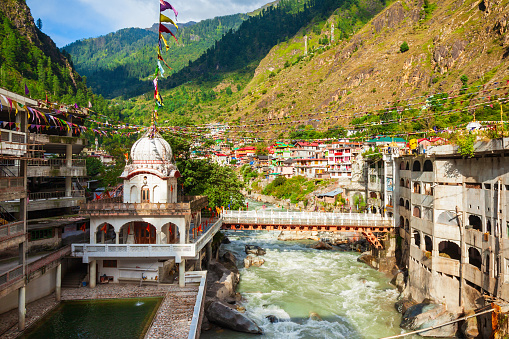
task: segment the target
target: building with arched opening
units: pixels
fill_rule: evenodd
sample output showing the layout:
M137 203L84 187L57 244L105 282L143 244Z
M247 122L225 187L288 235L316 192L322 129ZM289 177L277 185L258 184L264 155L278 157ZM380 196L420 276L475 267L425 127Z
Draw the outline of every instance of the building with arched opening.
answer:
M145 281L156 283L163 281L172 282L178 270L179 285L184 286L186 260L191 259L196 260L196 265L199 269L206 246L210 257L212 236L219 230L222 222L220 218L210 220L202 220L202 211L208 204L208 198L204 196L184 196L176 183L181 174L173 162L173 154L170 145L157 133L149 132L137 141L132 147L129 160L121 176L124 181L123 196L110 199L88 202L80 213L90 215L90 244L73 244L73 256L83 257L83 262L89 264L89 272L90 288L101 282L127 282L139 283Z

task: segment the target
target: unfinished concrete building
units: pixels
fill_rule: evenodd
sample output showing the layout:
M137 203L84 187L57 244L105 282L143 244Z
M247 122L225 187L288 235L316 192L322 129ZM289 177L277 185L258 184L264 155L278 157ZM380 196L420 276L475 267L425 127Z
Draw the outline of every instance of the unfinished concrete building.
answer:
M458 152L457 146L449 145L428 147L425 154L400 157L395 160L395 201L397 205L395 216L402 237L403 257L409 272L409 293L417 301L429 298L445 303L450 310L479 309L496 297L509 302L509 224L507 218L508 209L507 202L509 191L509 138L475 143L475 157L465 159ZM491 326L488 322L480 327Z

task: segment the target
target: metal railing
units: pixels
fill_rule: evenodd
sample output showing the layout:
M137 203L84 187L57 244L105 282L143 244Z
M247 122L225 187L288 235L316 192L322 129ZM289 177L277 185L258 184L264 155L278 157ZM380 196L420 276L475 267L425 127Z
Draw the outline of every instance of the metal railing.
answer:
M62 257L67 256L71 254L71 245L68 245L56 251L55 251L50 254L39 259L27 265L27 275L28 275L34 272L47 265L48 265L57 260L60 260Z
M201 326L203 315L203 311L205 300L207 281L207 271L197 271L193 272L186 272L185 275L186 282L195 282L197 279L200 283L195 304L193 311L193 315L190 326L190 331L187 339L195 339L199 338L201 330Z
M66 166L67 164L67 160L65 159L53 159L33 158L35 159L30 159L27 161L27 165L30 166L42 166L59 167ZM72 159L72 167L85 167L87 162L83 159Z
M0 274L0 288L7 284L17 281L23 278L23 265L20 265L2 274Z
M0 226L0 241L17 236L23 235L24 233L24 222L22 221L17 221L19 222L8 223Z
M225 210L223 214L223 223L243 223L266 224L306 225L335 226L358 226L381 227L392 227L392 218L384 217L377 214L343 213L300 212L250 211L237 211Z
M43 200L52 199L65 198L66 196L66 192L64 191L55 191L51 192L43 192L29 193L29 200ZM72 190L71 193L71 197L85 197L85 191L83 190Z
M22 177L0 177L0 191L3 190L11 190L15 189L18 190L22 189L21 190L25 188L24 182L24 178Z

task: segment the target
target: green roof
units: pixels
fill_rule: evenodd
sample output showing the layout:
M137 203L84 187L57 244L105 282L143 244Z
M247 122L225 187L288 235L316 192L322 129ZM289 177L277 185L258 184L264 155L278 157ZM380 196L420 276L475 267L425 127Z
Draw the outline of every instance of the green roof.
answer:
M380 136L382 137L376 137L366 142L370 143L383 142L389 143L394 142L407 142L405 139L396 137Z

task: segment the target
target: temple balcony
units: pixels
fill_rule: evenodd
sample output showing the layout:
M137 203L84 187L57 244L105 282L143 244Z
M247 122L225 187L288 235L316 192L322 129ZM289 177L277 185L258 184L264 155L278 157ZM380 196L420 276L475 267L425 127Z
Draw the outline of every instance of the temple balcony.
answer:
M124 203L121 197L92 201L81 207L80 214L95 216L130 216L134 215L143 216L152 216L156 217L163 216L188 215L195 211L199 211L208 205L208 196L185 196L179 198L177 203Z
M25 133L3 129L0 129L0 154L5 155L18 157L23 156L26 152L27 148L26 141L26 133Z
M0 250L14 246L25 241L24 221L15 221L17 222L12 222L0 225ZM6 221L2 219L2 222L6 222Z
M184 259L197 259L200 252L205 246L221 228L223 223L222 217L211 221L201 232L197 232L192 229L188 231L189 243L155 244L72 244L72 256L82 258L84 263L88 263L92 260L101 259L144 258L150 258L167 259L174 258L177 263Z

